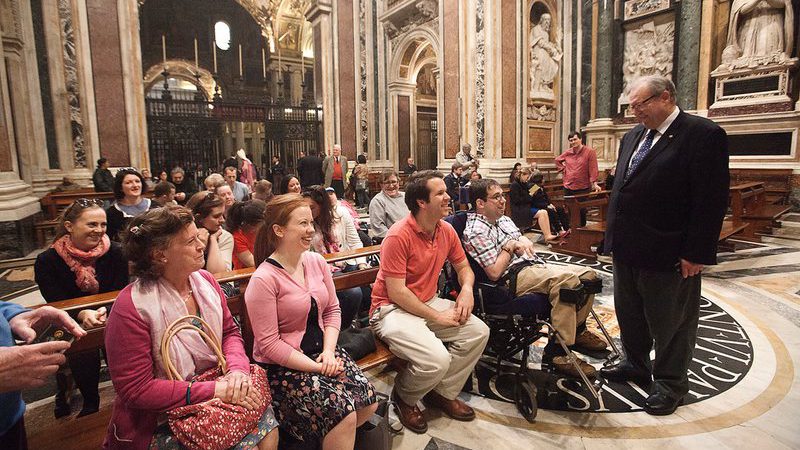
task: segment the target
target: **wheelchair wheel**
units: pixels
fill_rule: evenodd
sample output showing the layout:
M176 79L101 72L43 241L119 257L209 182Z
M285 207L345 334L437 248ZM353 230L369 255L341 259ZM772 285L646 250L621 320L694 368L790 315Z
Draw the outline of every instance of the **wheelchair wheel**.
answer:
M521 414L528 422L533 423L538 412L537 397L537 387L528 379L518 381L515 386L515 401L517 408Z

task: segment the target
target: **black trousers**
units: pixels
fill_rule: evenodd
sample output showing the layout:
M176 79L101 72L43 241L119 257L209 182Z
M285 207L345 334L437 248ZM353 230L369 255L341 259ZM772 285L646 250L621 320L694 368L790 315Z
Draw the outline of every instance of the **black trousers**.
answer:
M24 422L24 418L20 418L18 422L13 425L8 431L0 435L0 449L9 450L28 450L26 432Z
M98 386L100 377L100 371L101 359L99 350L94 350L69 355L67 359L71 371L76 385L81 393L83 398L83 407L96 408L99 404L100 399ZM68 402L66 395L67 388L69 384L64 374L60 372L56 374L57 385L56 402Z
M335 192L338 199L340 199L344 198L344 187L343 180L332 180L331 183L331 187L333 187Z
M689 385L687 373L695 345L699 315L701 275L684 279L678 268L671 271L660 272L628 266L614 259L614 295L615 307L627 363L637 370L654 375L654 387L677 399L688 393ZM655 359L651 361L649 352L655 347Z
M564 195L569 196L590 193L593 189L588 188L576 190L572 190L565 187L564 190ZM581 226L585 226L587 221L586 216L587 218L587 211L584 207L580 211L581 222L580 223Z

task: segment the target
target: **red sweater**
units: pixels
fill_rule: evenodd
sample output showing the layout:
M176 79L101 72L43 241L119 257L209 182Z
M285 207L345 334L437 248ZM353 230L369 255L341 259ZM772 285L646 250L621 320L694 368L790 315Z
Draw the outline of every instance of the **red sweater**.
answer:
M118 296L111 311L105 331L105 345L109 370L116 393L112 414L103 448L118 449L147 449L153 436L159 414L185 404L188 381L171 381L154 378L153 359L149 324L143 320L134 305L131 296L132 285L128 285ZM227 306L224 294L211 274L201 270L202 275L211 282L219 293L223 314L222 350L226 358L229 370L237 370L249 373L249 361L244 351L242 338ZM191 403L198 403L211 399L214 394L215 382L195 382L191 389Z

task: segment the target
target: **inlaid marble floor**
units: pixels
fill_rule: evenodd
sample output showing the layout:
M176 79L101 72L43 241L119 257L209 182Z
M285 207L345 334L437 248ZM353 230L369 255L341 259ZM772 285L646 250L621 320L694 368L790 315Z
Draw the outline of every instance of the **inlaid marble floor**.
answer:
M428 433L420 435L407 431L393 438L393 449L538 449L703 448L732 448L785 449L800 448L800 429L797 425L800 408L800 376L796 368L800 363L800 240L765 238L762 244L739 243L737 251L720 255L721 264L707 270L703 282L703 296L711 300L741 324L752 345L752 365L746 374L725 373L711 366L699 378L733 381L734 385L720 394L680 408L670 417L654 417L642 412L612 413L589 413L540 410L534 424L523 419L512 404L463 393L461 397L477 410L478 418L473 422L464 423L452 420L435 410L425 412L429 425ZM395 372L385 371L373 373L378 389L387 392ZM783 232L800 236L800 223L784 222Z

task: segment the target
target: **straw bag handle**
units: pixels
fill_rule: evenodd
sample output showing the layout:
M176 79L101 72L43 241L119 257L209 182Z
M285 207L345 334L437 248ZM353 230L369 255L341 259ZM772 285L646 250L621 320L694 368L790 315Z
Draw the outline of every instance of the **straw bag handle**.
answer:
M182 330L193 330L198 332L201 337L212 350L218 358L218 365L221 369L223 373L227 373L227 363L221 348L220 340L214 333L211 328L205 320L197 316L191 315L186 315L179 318L167 327L163 335L161 343L162 366L169 380L181 380L182 378L171 360L169 349L170 343L173 337ZM192 323L193 319L199 321L204 329L202 329Z

